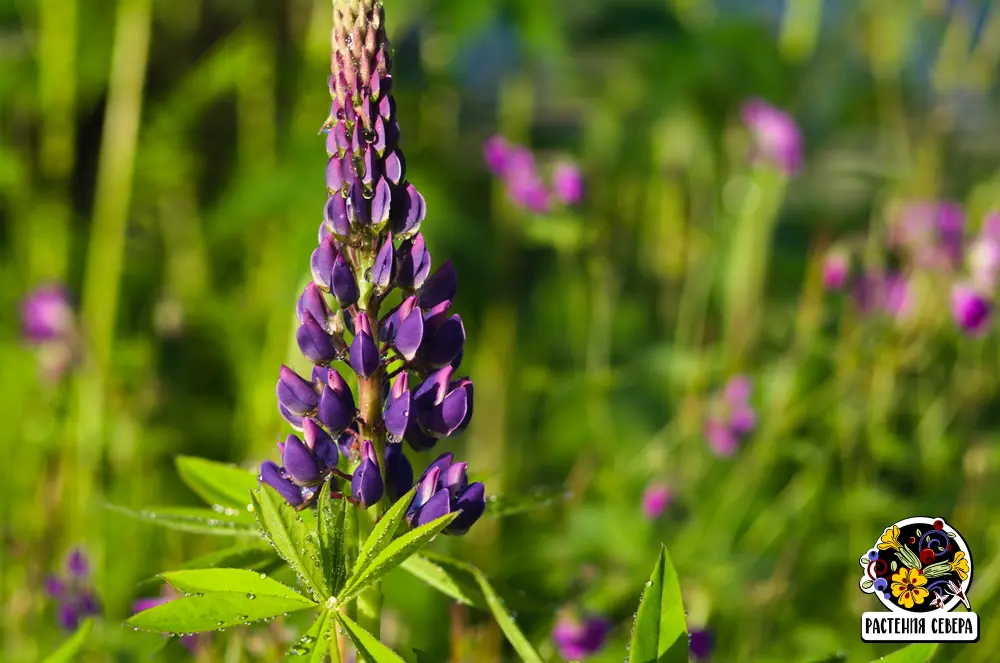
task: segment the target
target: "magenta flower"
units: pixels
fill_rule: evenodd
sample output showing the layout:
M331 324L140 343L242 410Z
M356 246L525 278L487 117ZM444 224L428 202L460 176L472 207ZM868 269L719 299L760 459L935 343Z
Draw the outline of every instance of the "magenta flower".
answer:
M101 610L97 597L90 584L90 565L85 553L81 548L74 548L65 561L65 575L50 575L45 582L45 592L57 602L56 618L60 627L68 631L74 631L83 619L100 614Z
M979 335L986 331L992 319L992 301L972 286L965 283L959 283L953 287L951 295L951 308L953 316L956 322L963 331L974 336Z
M646 489L642 501L642 510L644 517L648 520L654 520L658 519L673 500L673 494L669 487L661 483L650 483Z
M484 143L483 150L484 161L489 171L496 176L504 176L507 171L512 147L506 139L500 136L493 136Z
M132 607L133 613L138 613L158 606L164 604L177 597L176 593L169 586L165 586L164 594L158 597L152 597L139 599L132 603ZM206 643L210 636L204 633L202 634L183 636L180 639L181 644L187 648L192 654L197 652L198 649Z
M822 274L822 279L824 287L828 290L840 290L846 286L850 270L850 254L845 250L841 248L837 248L830 251L826 256L824 260Z
M578 661L594 654L602 649L612 626L611 622L601 616L587 615L579 618L569 613L563 613L557 620L552 633L552 638L562 658L569 661Z
M905 205L900 215L890 229L890 246L907 250L911 255L916 268L950 271L958 267L961 261L965 221L964 210L959 204L945 201L915 201Z
M853 293L855 304L862 313L869 314L880 312L886 313L898 320L905 319L912 311L912 296L911 289L905 277L898 274L883 275L879 273L873 272L863 276L854 284Z
M762 159L773 164L788 175L795 175L800 171L803 158L803 141L798 125L790 115L760 99L752 99L744 104L741 110L742 120L753 135L755 143L753 155L754 159Z
M74 311L65 288L60 285L45 285L34 289L25 296L21 304L22 333L27 342L37 344L62 339L71 332L74 326Z
M582 173L576 164L569 162L561 162L554 168L552 179L553 190L557 198L566 205L575 206L582 201L584 194L584 185Z
M735 376L713 399L709 415L705 424L705 434L711 449L719 457L730 457L736 450L740 442L752 432L756 424L756 414L749 401L751 388L750 380L744 376Z
M978 236L967 249L966 259L971 279L976 286L992 293L997 287L998 276L1000 276L1000 213L990 213L984 220L982 228Z

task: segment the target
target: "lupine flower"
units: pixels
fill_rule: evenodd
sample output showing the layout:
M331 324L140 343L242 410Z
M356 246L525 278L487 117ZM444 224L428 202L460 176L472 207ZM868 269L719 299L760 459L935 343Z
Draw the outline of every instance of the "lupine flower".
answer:
M552 638L562 658L569 661L579 661L595 654L603 648L612 626L610 621L602 617L594 615L586 615L579 617L568 612L559 616L553 629Z
M578 166L569 162L561 162L555 168L553 174L553 190L556 196L566 205L573 206L580 203L584 194L584 186L582 174Z
M467 463L453 463L453 454L445 453L438 457L425 471L417 483L418 487L414 499L406 513L407 521L412 529L433 521L450 513L460 510L462 513L443 531L447 534L463 534L484 514L486 503L483 483L477 482L469 484L466 473Z
M696 660L707 660L711 655L714 645L712 634L707 630L692 630L689 634L689 651L692 657Z
M756 424L756 414L749 402L751 389L750 380L744 376L736 376L714 397L710 412L705 424L705 434L711 448L716 455L725 457L733 454L742 440L753 431Z
M67 557L65 564L65 573L61 575L53 575L46 578L45 587L47 594L57 602L56 616L59 626L68 631L75 630L83 619L100 614L101 610L97 597L90 585L90 565L85 552L80 548L74 548Z
M956 269L961 261L965 219L964 210L959 204L945 201L914 201L903 206L898 216L890 225L890 247L908 251L915 268L950 271Z
M753 157L770 163L790 176L800 172L803 155L803 143L799 127L790 115L760 99L752 99L744 104L741 110L741 116L744 123L753 135L755 143Z
M673 500L673 494L669 487L664 484L655 482L648 485L645 491L642 502L642 510L644 517L648 520L654 520L658 519Z
M993 305L990 299L971 285L966 283L959 283L954 286L951 295L951 308L954 319L961 329L971 335L979 335L987 329L991 321Z
M20 310L22 337L26 343L38 348L38 368L43 381L51 383L58 382L66 373L74 362L77 353L76 334L76 317L66 289L60 285L50 284L37 287L26 295L21 302Z
M418 451L430 449L439 439L460 434L468 425L473 411L473 382L456 374L464 352L465 329L460 316L449 312L457 290L457 274L449 260L432 274L432 260L420 230L426 215L425 199L407 178L392 92L392 61L381 4L370 0L334 0L334 17L330 112L324 127L328 159L326 167L327 198L315 248L308 259L312 279L296 302L297 342L303 356L314 365L311 374L300 374L286 366L280 367L276 391L279 414L302 436L290 435L278 445L282 464L267 460L261 465L259 481L274 488L288 503L300 509L312 507L321 488L367 508L400 498L413 486L413 469L399 443L404 440ZM435 481L425 481L426 499L411 509L414 522L433 512L463 511L447 532L462 535L486 508L482 483L467 484L464 464L453 465L438 458ZM507 167L506 147L498 142L489 151L488 161ZM391 311L382 309L386 298L397 288L403 301ZM346 362L345 374L357 379L356 394L336 366ZM337 486L340 479L350 483L350 491Z
M912 298L910 286L905 277L898 274L883 275L879 273L873 272L864 275L855 282L853 289L854 300L860 311L867 314L878 312L884 312L897 319L905 319L912 311Z
M177 593L169 585L165 585L162 596L137 599L132 605L133 613L138 613L161 605L179 597ZM202 634L183 636L180 639L181 644L193 654L209 640L210 636L204 633Z
M826 256L824 260L822 272L822 279L824 287L829 290L841 290L847 283L850 271L850 254L842 248L838 247L830 251Z
M982 228L978 236L973 242L968 249L966 258L970 277L975 285L987 291L992 292L996 290L1000 273L1000 213L990 213L984 220Z

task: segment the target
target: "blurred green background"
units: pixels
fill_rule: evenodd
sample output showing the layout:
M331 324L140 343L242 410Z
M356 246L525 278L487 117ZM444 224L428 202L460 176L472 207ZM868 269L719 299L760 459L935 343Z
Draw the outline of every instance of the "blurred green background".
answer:
M384 0L395 53L395 94L410 178L428 200L424 233L436 265L451 257L461 278L456 306L469 333L463 370L476 382L477 413L467 434L447 445L485 479L490 495L538 495L536 509L480 522L467 537L434 544L485 568L543 654L557 659L548 637L556 611L565 605L609 615L619 623L597 661L622 661L633 612L661 541L668 545L680 575L692 625L716 633L715 661L805 662L842 650L862 662L898 647L860 643L859 614L878 607L858 591L859 559L889 523L914 515L943 516L963 533L977 563L971 601L981 618L981 643L945 646L936 661L991 662L1000 643L1000 555L997 335L968 340L948 325L899 326L861 318L821 288L820 259L829 243L853 233L882 233L888 203L913 198L949 198L965 203L972 224L1000 203L999 11L990 2L897 0ZM274 443L287 432L273 397L278 365L296 361L293 304L305 281L325 198L323 137L316 135L328 112L330 5L319 0L6 0L0 3L0 412L3 422L0 658L11 663L38 661L63 640L42 584L74 544L86 546L105 613L85 662L142 660L153 637L120 627L149 576L231 543L228 539L160 530L104 507L200 503L177 479L172 459L181 453L252 466L276 455ZM389 580L384 639L407 655L411 646L457 662L515 660L485 614L460 609L399 571ZM577 158L587 176L587 202L577 210L536 218L514 208L482 165L482 142L497 132L548 157ZM21 341L17 309L26 291L50 280L65 282L79 305L83 356L68 375L58 381L39 372L39 351ZM783 187L752 169L738 107L757 95L789 111L804 129L806 170ZM752 376L759 427L734 458L713 457L701 432L707 395L737 372ZM276 624L214 635L201 661L275 661L299 626ZM650 481L669 482L677 497L662 519L649 523L640 512L641 494ZM776 228L745 220L775 210ZM418 472L432 457L412 456Z

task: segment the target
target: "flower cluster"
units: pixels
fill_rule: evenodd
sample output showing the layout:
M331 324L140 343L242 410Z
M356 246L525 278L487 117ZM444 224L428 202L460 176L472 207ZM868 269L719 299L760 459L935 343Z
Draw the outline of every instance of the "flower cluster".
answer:
M756 414L750 402L751 390L750 380L744 376L735 376L712 399L705 425L705 435L712 450L717 456L724 457L731 456L736 450L740 442L752 432L756 425Z
M490 171L504 182L508 197L516 205L537 214L544 214L550 211L555 201L567 206L574 206L580 203L584 196L584 184L581 172L577 165L568 161L560 161L552 166L549 185L542 177L535 157L527 147L512 144L502 137L495 136L486 141L483 148L485 164Z
M980 335L990 327L1000 272L1000 213L987 215L977 236L966 242L966 221L964 209L954 202L918 201L904 204L890 220L886 247L892 264L899 265L893 269L878 268L852 274L852 252L844 245L838 245L826 255L823 270L824 285L831 290L850 288L855 305L864 314L883 312L898 320L909 319L919 311L926 310L933 316L947 307L935 303L947 297L952 318L960 329L970 335Z
M613 627L612 622L604 617L594 614L579 615L574 610L564 610L557 618L551 636L561 658L568 661L578 661L594 655L602 650ZM689 653L694 660L707 660L713 651L713 638L708 630L695 629L689 633Z
M57 602L56 618L59 626L68 631L75 630L83 619L100 614L101 610L96 594L90 585L90 565L84 550L75 547L66 558L64 575L51 575L46 579L45 586L47 594Z
M77 327L75 311L65 288L60 285L49 284L37 287L28 293L22 300L20 310L22 329L22 337L26 343L39 348L39 368L43 379L50 382L56 382L63 376L73 363L77 347Z
M330 115L324 127L328 157L326 172L327 197L318 245L310 259L312 278L297 302L297 346L314 367L307 378L282 365L276 389L279 413L302 437L291 434L279 446L282 463L264 462L259 477L299 509L313 504L319 488L329 482L333 496L347 496L335 486L338 478L350 483L350 499L365 507L400 498L413 486L413 470L400 445L404 440L416 451L430 450L438 440L464 432L473 414L473 382L456 374L462 360L466 335L461 316L449 312L457 290L457 273L449 260L431 274L431 258L420 230L426 212L424 198L407 179L391 87L391 60L381 4L372 0L335 1ZM484 512L485 498L481 484L464 485L464 463L460 479L444 484L452 498L447 507L464 511L447 531L462 534ZM357 380L357 399L347 379ZM383 313L394 296L399 302ZM343 462L353 474L338 467Z
M803 140L798 126L793 118L785 112L759 99L751 99L743 104L741 111L741 119L752 135L754 142L753 152L751 156L753 160L766 162L778 168L787 175L795 175L801 170L803 158Z

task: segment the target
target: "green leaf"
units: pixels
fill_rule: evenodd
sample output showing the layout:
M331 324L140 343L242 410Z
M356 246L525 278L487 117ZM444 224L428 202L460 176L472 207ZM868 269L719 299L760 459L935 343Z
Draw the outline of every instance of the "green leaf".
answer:
M348 505L346 500L332 500L328 488L321 491L318 505L317 528L323 572L332 595L336 595L343 586L347 576L346 527L346 516Z
M235 466L199 458L179 455L176 460L176 468L181 478L190 488L210 505L230 508L241 513L246 513L248 504L246 497L248 490L255 490L258 486L257 474Z
M330 611L324 610L306 633L292 645L285 657L285 660L300 661L304 663L323 663L327 654L331 651L331 646L336 651L337 645L333 627L334 620Z
M408 558L401 564L401 568L407 571L433 588L463 604L483 609L488 609L485 598L482 594L474 577L463 570L447 567L438 563L431 557L424 553L418 553Z
M206 508L172 507L152 507L135 510L120 506L108 504L106 508L125 515L167 528L195 533L226 536L251 536L256 533L252 521L245 518L233 518Z
M317 599L321 600L330 596L319 559L319 552L310 530L295 510L284 501L272 487L266 485L251 493L252 503L260 526L277 551L307 586Z
M194 594L216 592L227 592L244 593L251 599L261 596L269 596L299 600L308 606L315 605L314 601L303 596L281 583L268 577L264 574L248 570L227 568L215 569L181 570L162 573L161 576L172 586L184 594Z
M440 555L433 555L432 559L434 563L450 572L453 578L457 578L460 585L468 582L462 578L470 578L477 586L488 609L512 646L525 663L541 663L542 659L532 646L526 637L520 630L507 610L503 601L491 585L483 572L470 564Z
M687 663L689 654L686 620L679 583L666 547L661 544L661 550L650 578L646 583L634 623L629 652L631 663Z
M177 570L196 569L225 568L237 568L248 569L260 572L270 572L283 563L279 555L265 542L234 546L200 556L181 565ZM144 592L161 583L161 577L158 575L140 582L138 591Z
M412 650L417 663L441 663L447 659L447 657L441 656L434 656L421 650L414 648Z
M425 546L460 514L455 511L410 531L389 543L366 567L356 566L355 571L346 583L338 597L338 601L344 601L355 596L365 588L378 580L421 548Z
M871 580L865 580L862 584L862 588L865 589L871 588L874 584L875 583Z
M841 663L847 659L847 654L841 652L823 658L814 662L815 663Z
M81 623L72 636L67 640L54 652L44 659L43 663L70 663L73 661L79 660L78 655L93 627L93 620L87 619Z
M369 566L374 558L389 544L404 518L406 510L410 504L416 491L416 486L398 500L393 505L376 524L360 549L352 574L352 579Z
M336 611L334 614L341 624L354 644L360 658L368 663L405 663L403 659L355 622L345 615Z
M934 643L921 643L919 644L912 644L877 660L877 662L888 663L928 663L938 648L938 644Z
M256 595L245 590L237 591L212 592L175 599L136 614L127 620L128 625L142 629L172 634L206 632L275 617L291 612L314 608L318 605L286 589L292 595L287 597L266 594Z

